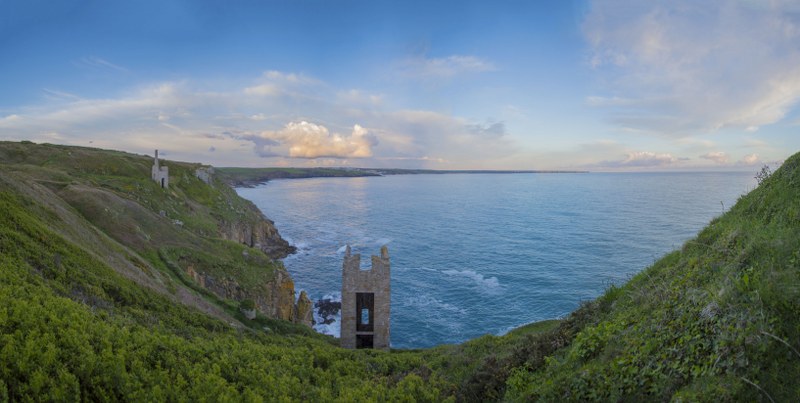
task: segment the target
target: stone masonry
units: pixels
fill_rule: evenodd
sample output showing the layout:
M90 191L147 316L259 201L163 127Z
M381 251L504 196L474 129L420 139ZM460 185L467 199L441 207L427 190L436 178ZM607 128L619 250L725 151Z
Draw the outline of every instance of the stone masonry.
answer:
M345 348L365 348L388 349L390 345L390 304L391 300L390 277L390 261L387 246L382 246L380 256L372 256L372 266L370 270L361 270L360 265L361 258L360 254L351 255L351 250L348 244L345 253L342 272L342 297L341 334L341 346Z
M154 163L152 167L151 174L151 178L161 186L162 188L167 189L169 185L169 172L168 167L164 166L162 168L159 164L158 154L158 150L155 150Z

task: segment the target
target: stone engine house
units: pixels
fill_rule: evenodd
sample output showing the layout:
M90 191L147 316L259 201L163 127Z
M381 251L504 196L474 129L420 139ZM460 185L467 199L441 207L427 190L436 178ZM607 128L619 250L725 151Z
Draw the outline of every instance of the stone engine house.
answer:
M360 254L351 255L351 250L348 244L344 258L342 273L342 283L341 346L345 348L365 348L388 349L390 345L390 303L391 299L390 280L390 261L387 246L382 246L380 256L372 256L372 266L370 270L361 270L360 265L361 258Z
M169 171L167 166L160 166L158 156L158 150L155 150L154 163L152 167L151 178L156 182L163 188L169 188Z

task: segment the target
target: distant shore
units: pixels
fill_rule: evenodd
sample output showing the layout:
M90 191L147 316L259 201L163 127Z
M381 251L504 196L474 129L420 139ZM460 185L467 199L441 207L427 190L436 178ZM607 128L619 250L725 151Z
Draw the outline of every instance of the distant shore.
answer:
M385 169L363 168L245 168L223 167L215 169L219 178L231 186L236 187L253 187L275 179L295 179L329 177L363 177L397 175L438 174L529 174L552 173L587 173L590 171L551 170L440 170L418 169L399 169L395 168Z

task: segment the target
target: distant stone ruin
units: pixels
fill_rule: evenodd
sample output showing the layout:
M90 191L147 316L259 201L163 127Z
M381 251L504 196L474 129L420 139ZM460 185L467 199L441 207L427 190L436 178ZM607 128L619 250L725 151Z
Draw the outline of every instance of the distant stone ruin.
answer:
M390 345L390 303L391 299L390 280L390 261L387 246L382 247L380 256L372 256L372 266L370 270L361 270L360 265L361 258L360 254L351 255L351 249L348 244L344 258L342 273L342 291L341 340L341 346L345 348L365 348L388 349Z
M158 151L156 148L154 158L154 162L151 173L151 178L163 188L167 189L169 185L169 172L168 167L164 166L162 168L159 164Z

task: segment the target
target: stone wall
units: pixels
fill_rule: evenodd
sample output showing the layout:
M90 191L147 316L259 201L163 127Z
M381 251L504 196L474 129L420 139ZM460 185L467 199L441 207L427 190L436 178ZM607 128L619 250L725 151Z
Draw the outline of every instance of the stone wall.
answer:
M168 167L159 165L158 150L155 150L154 159L154 163L151 169L151 179L157 183L163 188L169 188L169 172Z
M342 269L342 304L341 327L341 346L347 348L356 348L357 344L356 340L358 335L373 336L373 348L380 349L388 349L390 345L390 305L391 301L390 262L387 246L382 247L380 256L372 256L372 265L370 270L360 270L360 254L351 255L351 248L347 246ZM372 326L374 331L360 331L356 330L358 312L356 312L356 293L373 293L374 298Z

